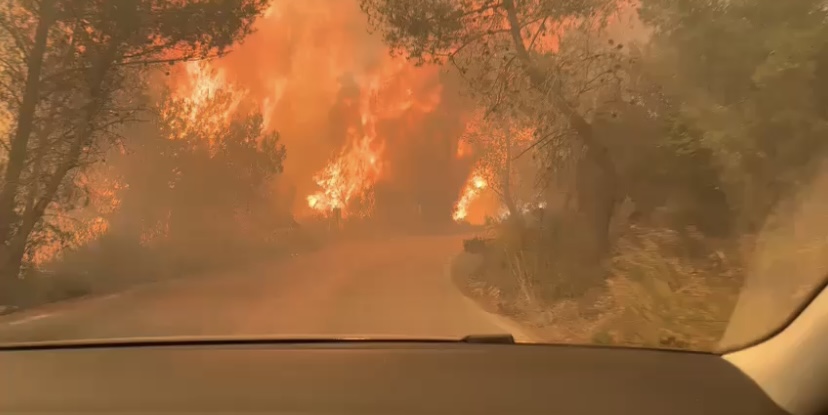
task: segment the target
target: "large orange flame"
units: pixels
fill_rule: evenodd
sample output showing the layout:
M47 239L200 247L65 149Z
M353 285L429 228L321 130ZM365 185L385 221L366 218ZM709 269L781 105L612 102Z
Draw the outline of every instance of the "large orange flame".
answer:
M467 219L469 212L469 205L478 198L483 190L489 185L481 172L480 174L479 168L471 174L467 182L455 207L452 217L454 220L459 222Z
M261 109L266 130L279 130L288 149L288 161L284 174L290 182L297 183L298 202L295 207L326 215L336 212L343 217L369 215L373 204L373 191L379 182L394 179L391 152L402 153L400 141L420 139L418 127L427 116L433 114L443 98L443 86L435 68L414 68L403 60L390 58L382 40L365 32L365 17L354 0L272 0L271 6L257 23L256 31L226 57L208 62L191 62L179 66L179 74L169 77L173 95L162 104L162 114L171 118L170 139L199 138L214 146L237 112L253 109ZM116 197L120 184L97 178L90 185L113 200L93 202L95 210L73 217L56 217L60 227L73 227L78 235L70 245L79 245L94 240L107 229L106 210L117 207ZM470 173L451 213L457 222L468 218L470 206L489 188L493 187L496 173L484 163L477 162ZM561 35L574 21L546 23L545 35L541 34L531 43L536 51L556 53L559 49ZM475 147L461 140L452 148L464 173L473 160ZM168 232L164 220L146 231L142 242L150 244ZM48 261L58 255L61 248L55 244L45 246L36 253L36 262ZM8 114L0 114L0 132L6 131L10 122ZM342 79L353 79L357 91L345 94L349 86ZM526 27L529 32L540 33L540 22ZM482 128L480 120L469 122L468 129ZM638 4L631 0L618 4ZM511 132L527 138L524 132Z
M348 141L344 149L326 166L313 179L320 189L307 197L309 207L325 215L335 212L343 218L350 216L368 216L371 212L373 199L372 195L373 187L381 177L383 164L382 158L385 145L384 137L379 137L377 133L377 123L389 119L398 119L409 113L430 113L439 104L441 89L437 87L420 96L415 96L413 89L422 71L417 71L400 60L389 60L381 68L380 73L357 81L360 87L359 118L359 125L348 129Z
M294 184L305 204L293 208L300 214L307 212L328 216L335 211L343 217L370 215L375 185L390 174L387 149L401 146L400 140L410 140L425 115L433 112L441 100L442 89L437 68L415 68L404 60L391 58L381 39L364 33L365 18L355 1L311 0L304 2L275 0L257 24L257 31L227 57L206 63L189 63L181 77L172 77L176 98L181 99L184 115L175 130L178 136L186 136L194 129L219 132L242 107L261 108L266 128L280 131L288 152L283 181ZM217 101L222 109L211 108Z
M196 138L207 140L211 146L221 140L223 133L239 109L247 95L247 91L228 81L225 70L212 67L209 62L198 61L185 63L183 67L182 81L176 84L169 97L160 104L161 115L167 125L170 139L192 139Z

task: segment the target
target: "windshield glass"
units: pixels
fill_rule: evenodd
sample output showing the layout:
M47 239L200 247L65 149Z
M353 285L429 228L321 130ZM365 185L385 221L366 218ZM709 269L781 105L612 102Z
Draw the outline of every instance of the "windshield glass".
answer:
M56 1L6 0L0 8L0 315L0 342L177 336L457 338L473 334L511 333L518 341L710 350L753 342L777 329L826 278L828 255L828 158L828 12L824 0L204 0Z

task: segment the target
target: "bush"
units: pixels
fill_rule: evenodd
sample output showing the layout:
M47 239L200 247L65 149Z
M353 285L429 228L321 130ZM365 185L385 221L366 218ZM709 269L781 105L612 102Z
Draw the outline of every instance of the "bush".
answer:
M693 228L678 230L634 226L617 241L610 269L612 276L608 282L610 296L612 300L612 316L605 325L617 343L641 346L711 349L724 331L741 283L741 261L728 258L739 258L736 247L723 241L705 238Z
M474 298L495 305L498 311L536 327L543 339L552 342L616 344L656 347L711 349L723 333L742 280L741 256L738 243L706 237L692 228L677 230L661 227L630 226L616 238L607 263L596 263L582 253L578 220L551 216L539 227L519 229L512 224L501 224L495 229L496 237L487 243L479 271L469 283ZM480 240L468 240L465 247L480 245Z
M534 221L529 225L516 221L507 221L494 225L491 229L495 237L489 239L477 238L464 241L465 252L484 254L483 262L475 282L483 292L496 292L500 306L506 314L527 316L537 313L562 300L579 298L590 292L603 287L605 273L601 264L588 255L589 249L584 249L585 244L592 243L586 238L580 238L584 233L580 218L566 218L545 214L543 220Z
M474 254L484 254L488 250L492 240L490 239L484 239L479 237L475 237L475 238L463 240L463 244L464 252Z

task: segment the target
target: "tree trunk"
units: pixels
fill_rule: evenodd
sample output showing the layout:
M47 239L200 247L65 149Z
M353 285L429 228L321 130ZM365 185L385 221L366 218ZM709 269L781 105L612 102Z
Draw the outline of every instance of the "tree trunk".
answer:
M22 215L20 226L11 238L7 237L5 249L0 257L0 273L8 278L16 278L19 274L30 234L41 219L56 195L67 174L78 166L84 146L92 139L94 132L94 121L101 109L104 101L103 90L104 81L107 73L113 65L118 44L113 41L92 69L88 94L90 101L74 135L70 136L72 143L68 153L61 161L48 181L41 197L32 206L31 201L27 202L27 208Z
M524 227L524 223L522 213L515 202L511 184L512 178L512 138L509 134L506 139L505 157L501 180L502 182L502 202L506 205L509 215L509 220L522 231Z
M3 250L12 230L15 214L15 202L20 186L20 177L26 165L28 143L33 129L34 116L39 99L41 83L41 78L49 31L54 21L54 0L46 0L41 3L38 22L35 32L34 42L27 59L27 72L23 98L19 107L15 132L11 140L3 185L0 191L0 238L2 242L0 246L0 257L3 257Z
M18 110L15 130L10 142L8 157L0 197L0 301L10 298L13 284L19 273L20 265L6 267L1 265L9 264L9 260L14 257L22 258L22 252L18 256L19 247L13 245L10 239L12 235L13 225L16 220L15 204L19 191L21 175L26 165L28 141L32 133L35 113L39 99L44 58L46 50L49 31L54 22L55 8L55 0L44 0L39 11L39 20L35 30L33 46L28 52L26 81L21 104Z
M587 230L590 234L588 240L595 250L590 256L599 261L608 251L610 247L609 239L610 227L616 204L614 170L610 170L600 164L601 156L589 154L592 149L588 148L584 160L580 160L576 180L576 198L579 209L588 219Z
M563 96L554 93L548 94L547 81L546 77L536 65L525 47L520 31L520 25L513 0L503 0L503 6L507 13L511 36L516 49L517 57L521 62L532 86L539 91L550 96L555 107L567 120L585 148L585 157L580 163L576 190L580 210L588 217L591 236L594 240L595 256L601 258L609 248L609 229L616 203L616 188L617 181L615 168L606 147L595 138L594 131L589 122L570 105Z

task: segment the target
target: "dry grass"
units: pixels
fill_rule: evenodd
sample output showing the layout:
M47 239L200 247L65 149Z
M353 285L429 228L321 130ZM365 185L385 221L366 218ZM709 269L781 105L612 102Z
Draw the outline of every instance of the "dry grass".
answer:
M607 284L607 291L613 305L605 313L606 320L599 332L606 332L607 341L621 344L654 347L664 346L708 350L713 348L725 330L728 318L736 301L742 274L738 251L724 242L704 238L692 229L678 231L666 229L632 227L617 243L611 266L611 275Z
M515 240L502 236L466 280L467 294L475 298L489 310L498 312L519 321L529 328L543 341L553 343L592 343L652 347L688 348L698 350L711 350L724 331L740 285L741 267L735 248L723 242L705 239L691 229L680 231L655 228L630 227L616 242L611 262L605 266L610 276L598 282L590 277L593 269L566 273L583 263L569 262L574 256L553 256L553 252L568 254L572 251L533 247L510 251L507 245Z

